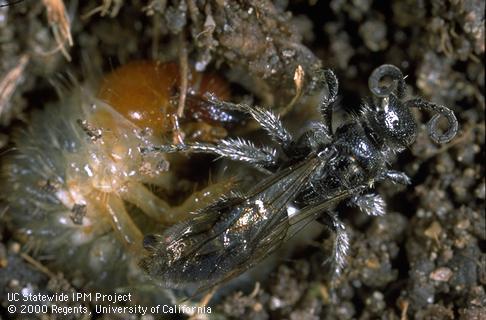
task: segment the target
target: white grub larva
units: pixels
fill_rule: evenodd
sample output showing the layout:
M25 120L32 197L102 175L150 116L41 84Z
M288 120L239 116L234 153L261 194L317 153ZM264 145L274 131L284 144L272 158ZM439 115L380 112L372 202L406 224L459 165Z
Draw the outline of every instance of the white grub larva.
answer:
M171 206L160 198L157 190L173 190L178 178L170 167L168 159L158 153L142 154L139 149L168 139L167 119L176 108L170 102L179 85L173 74L179 69L173 64L162 64L154 62L137 62L124 66L105 77L98 92L77 86L62 95L60 102L32 112L29 124L13 133L14 151L4 157L0 193L9 206L8 216L17 234L37 256L49 257L44 262L60 270L85 289L112 291L123 288L147 287L148 283L136 264L142 251L143 235L163 228L186 218L191 211L204 206L225 191L231 182L215 183L200 191L192 194L179 206ZM207 77L192 73L190 77L189 91L194 95L202 88L201 98L207 91L224 96L228 87L214 76ZM217 139L205 129L217 126L204 124L200 115L196 124L188 122L196 138L207 137ZM201 128L205 133L197 132L194 127ZM164 297L158 288L156 296ZM161 85L161 77L167 81ZM198 80L198 88L193 84Z

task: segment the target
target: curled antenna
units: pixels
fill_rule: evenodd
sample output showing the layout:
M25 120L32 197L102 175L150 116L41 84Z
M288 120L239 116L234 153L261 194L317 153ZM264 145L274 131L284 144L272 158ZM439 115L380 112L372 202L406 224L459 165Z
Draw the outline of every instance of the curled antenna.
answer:
M439 114L434 115L431 120L427 124L427 129L430 137L434 142L442 144L450 141L454 138L458 131L458 122L456 117L452 110L444 106L428 102L420 98L418 98L406 102L409 107L413 107L424 110L434 111ZM438 122L441 116L445 117L447 119L449 126L448 130L444 133L440 135L438 128Z
M399 99L403 97L406 87L403 75L400 69L393 65L388 64L384 64L376 68L372 73L369 78L368 85L371 92L376 96L380 98L384 98L389 96L390 94L394 93ZM386 77L388 77L392 80L390 84L385 84L383 83Z

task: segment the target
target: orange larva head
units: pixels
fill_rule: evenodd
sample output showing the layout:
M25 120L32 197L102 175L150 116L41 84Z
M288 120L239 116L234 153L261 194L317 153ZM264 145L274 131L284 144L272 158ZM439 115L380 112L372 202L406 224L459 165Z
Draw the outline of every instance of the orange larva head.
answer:
M142 129L148 128L158 135L165 134L173 128L168 116L176 112L178 100L180 81L180 73L178 65L174 63L162 63L154 61L138 61L129 63L118 68L106 76L102 81L98 96L103 101L107 103L128 120ZM213 74L203 74L190 70L188 77L188 94L199 99L204 99L205 93L211 93L224 100L229 98L229 87L223 79ZM207 121L200 116L206 114L197 104L191 103L191 99L187 99L185 117L192 120L191 114L197 114L201 117L194 119L199 121ZM207 120L211 120L209 115Z

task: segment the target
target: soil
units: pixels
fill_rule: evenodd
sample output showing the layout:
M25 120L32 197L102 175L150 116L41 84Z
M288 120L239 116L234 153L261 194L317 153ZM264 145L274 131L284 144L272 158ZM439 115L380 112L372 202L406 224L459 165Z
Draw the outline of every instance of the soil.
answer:
M348 264L339 278L334 278L324 262L331 252L332 234L323 230L313 241L299 242L288 258L280 260L266 279L252 282L250 288L233 288L210 303L212 313L207 319L478 319L486 319L486 253L484 145L485 134L484 65L484 0L471 0L419 2L410 0L385 2L368 0L296 1L175 0L131 1L101 1L105 6L96 11L99 1L64 1L65 8L58 6L63 0L25 1L0 8L0 158L12 148L10 140L13 128L28 125L29 113L57 100L56 92L50 81L67 72L80 79L88 79L92 70L105 72L133 60L180 60L182 51L195 69L219 71L231 83L234 101L251 101L281 110L295 94L294 73L299 64L306 71L302 95L311 96L317 89L316 71L323 67L334 69L340 82L338 109L351 110L368 94L367 81L372 70L382 64L395 64L407 75L408 96L420 96L453 109L461 127L458 136L446 145L435 145L426 134L425 124L431 116L425 112L415 112L420 131L417 141L399 156L393 167L408 174L414 182L408 187L399 187L386 184L376 187L386 201L388 214L382 217L369 217L344 205L338 208L352 239ZM0 213L0 318L16 318L7 312L7 292L84 292L59 270L53 270L42 263L42 257L27 251L9 221L8 203L1 203ZM284 121L291 126L294 118L305 117L308 111L297 105ZM97 314L96 319L112 319L113 315ZM64 8L68 18L68 34L63 21ZM38 319L66 319L52 314ZM119 315L119 319L137 319L137 316ZM185 319L188 315L178 314L176 318ZM139 319L155 319L149 315Z

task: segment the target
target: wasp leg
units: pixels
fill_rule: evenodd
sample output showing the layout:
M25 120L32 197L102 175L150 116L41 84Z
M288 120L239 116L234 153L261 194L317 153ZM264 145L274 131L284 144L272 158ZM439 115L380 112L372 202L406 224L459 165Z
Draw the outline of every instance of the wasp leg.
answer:
M332 103L336 101L339 85L338 80L336 76L332 70L328 69L324 69L319 72L317 81L323 88L327 89L327 93L321 100L319 104L319 109L325 126L325 130L328 136L332 136L332 114L333 112Z
M158 197L145 186L141 183L128 183L126 187L121 195L124 200L133 204L143 211L146 215L159 222L164 224L169 225L185 220L189 217L191 212L194 212L207 206L217 199L228 190L231 190L234 180L230 180L212 184L205 188L197 192L192 193L180 206L173 206Z
M335 267L334 271L336 276L339 276L342 270L346 264L347 257L350 245L349 242L349 236L346 230L345 226L340 220L337 213L330 211L326 211L324 215L319 218L319 221L325 224L331 231L335 233L335 238L332 257L324 262L331 261Z
M410 185L411 183L411 178L409 177L404 173L399 171L391 170L387 170L380 174L380 175L378 179L380 181L385 180L389 180L394 183L406 185Z
M184 144L155 146L141 150L144 152L156 151L166 153L185 152L215 154L232 160L245 162L257 168L269 168L274 167L277 163L277 153L275 149L265 146L261 147L257 147L250 141L239 138L234 139L226 139L222 140L217 144L199 143L199 142Z
M350 203L351 204L358 207L361 211L368 215L373 216L383 216L386 212L386 206L385 202L381 196L377 194L365 194L363 195L355 196L351 198Z
M254 120L258 122L261 127L265 130L276 143L281 145L285 149L289 147L293 139L291 135L288 130L284 127L278 115L267 109L261 107L255 106L250 106L246 104L236 104L228 102L220 101L213 97L210 97L212 103L221 108L225 109L234 110L246 113L252 116Z
M320 121L310 121L308 125L309 130L305 133L305 137L300 137L306 139L305 141L302 141L303 145L308 146L312 150L319 150L319 147L326 143L330 143L332 140L332 133L324 122Z

